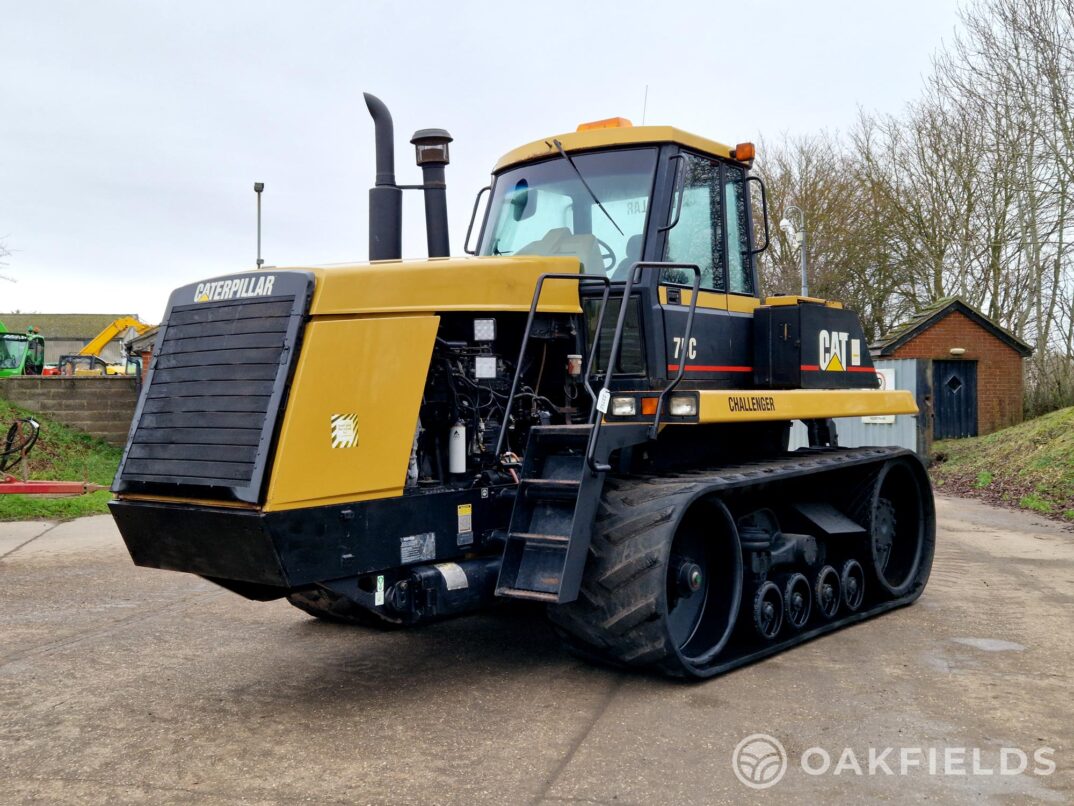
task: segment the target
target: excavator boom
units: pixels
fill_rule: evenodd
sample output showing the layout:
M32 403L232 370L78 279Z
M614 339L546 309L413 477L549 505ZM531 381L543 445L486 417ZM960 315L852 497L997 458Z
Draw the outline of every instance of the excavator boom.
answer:
M97 356L109 342L128 329L133 328L140 334L148 330L151 326L140 321L136 317L124 316L116 319L103 329L79 351L78 355L87 356Z

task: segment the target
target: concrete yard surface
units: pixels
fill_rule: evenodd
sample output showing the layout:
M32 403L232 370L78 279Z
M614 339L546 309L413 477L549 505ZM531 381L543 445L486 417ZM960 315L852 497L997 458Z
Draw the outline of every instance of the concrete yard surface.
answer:
M931 582L920 602L714 680L694 685L591 666L561 650L539 609L511 606L410 631L384 632L320 623L283 602L251 603L196 577L134 567L107 515L65 523L0 524L0 803L443 803L622 804L788 802L1068 803L1074 801L1074 533L1055 523L966 500L941 498L936 559ZM780 741L787 757L786 773L768 789L746 788L732 768L732 753L742 740L759 732Z

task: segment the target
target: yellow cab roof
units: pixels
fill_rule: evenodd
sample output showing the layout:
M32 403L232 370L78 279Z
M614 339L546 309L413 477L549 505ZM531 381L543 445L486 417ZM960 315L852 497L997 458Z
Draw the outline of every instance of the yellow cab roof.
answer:
M733 147L669 126L632 126L626 125L572 132L541 139L516 148L500 158L493 169L493 174L514 165L554 155L558 152L552 140L559 140L565 151L569 152L615 146L669 143L674 143L713 156L732 160Z

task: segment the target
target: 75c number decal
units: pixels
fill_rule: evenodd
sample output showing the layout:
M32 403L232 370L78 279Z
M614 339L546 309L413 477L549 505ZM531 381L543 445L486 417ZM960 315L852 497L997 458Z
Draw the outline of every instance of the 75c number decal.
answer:
M686 355L687 359L696 359L697 355L697 338L690 338L687 346ZM678 359L682 350L684 337L674 337L674 358Z

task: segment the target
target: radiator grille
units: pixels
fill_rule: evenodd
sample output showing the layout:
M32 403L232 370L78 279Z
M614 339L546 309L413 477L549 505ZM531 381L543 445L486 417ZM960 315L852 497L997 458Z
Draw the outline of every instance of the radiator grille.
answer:
M168 311L118 478L117 490L160 484L214 488L244 502L257 500L261 479L306 300L298 304L295 296L274 296L263 301L210 302L175 306Z

